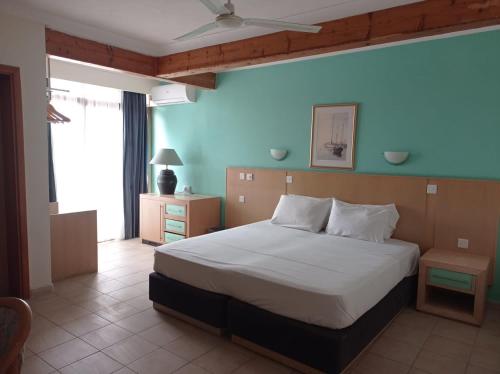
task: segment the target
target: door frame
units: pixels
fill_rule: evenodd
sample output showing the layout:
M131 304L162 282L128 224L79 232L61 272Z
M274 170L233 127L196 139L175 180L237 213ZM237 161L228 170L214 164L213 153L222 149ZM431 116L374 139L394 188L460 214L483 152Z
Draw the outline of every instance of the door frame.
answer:
M30 295L28 248L27 229L26 191L25 174L24 145L22 107L21 82L20 68L0 64L0 75L7 78L9 93L8 97L0 97L3 105L8 108L4 113L5 121L2 121L5 130L3 139L4 143L0 148L4 148L4 160L6 176L5 183L6 207L5 212L7 219L6 229L7 233L7 249L9 272L9 285L11 295L25 299L29 299Z

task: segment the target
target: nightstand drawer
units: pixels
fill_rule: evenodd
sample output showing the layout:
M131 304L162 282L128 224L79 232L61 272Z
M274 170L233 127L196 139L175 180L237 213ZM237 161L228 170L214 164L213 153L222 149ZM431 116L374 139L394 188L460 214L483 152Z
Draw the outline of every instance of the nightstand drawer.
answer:
M475 276L470 274L452 271L447 270L438 268L429 268L427 275L427 284L446 287L460 290L469 291L473 291L475 284Z
M176 233L178 233L185 234L186 228L186 223L182 221L178 221L170 219L165 219L164 229L167 231L172 231Z
M169 232L165 232L164 235L164 239L166 243L178 241L184 239L185 239L185 237L184 235L174 234Z
M171 215L182 217L185 217L186 215L186 207L183 205L170 204L166 203L165 206L165 213Z

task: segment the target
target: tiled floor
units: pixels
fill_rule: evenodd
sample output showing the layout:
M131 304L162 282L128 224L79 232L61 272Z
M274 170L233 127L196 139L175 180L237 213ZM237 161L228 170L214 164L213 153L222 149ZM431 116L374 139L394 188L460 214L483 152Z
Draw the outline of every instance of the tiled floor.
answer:
M28 341L22 374L65 373L88 373L105 374L109 373L188 374L218 373L257 374L290 373L294 371L232 344L225 339L215 336L155 311L148 299L148 275L153 267L153 248L132 240L101 244L99 248L99 273L74 278L55 284L54 293L37 296L30 301L34 314L32 331ZM349 374L372 373L420 373L453 374L500 373L500 308L489 307L482 329L416 312L408 309L401 313L378 340L356 362Z

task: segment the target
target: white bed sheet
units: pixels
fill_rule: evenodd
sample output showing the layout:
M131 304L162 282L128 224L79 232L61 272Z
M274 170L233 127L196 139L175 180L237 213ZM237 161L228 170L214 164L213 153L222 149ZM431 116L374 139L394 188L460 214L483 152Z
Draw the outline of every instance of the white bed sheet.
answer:
M405 277L416 273L420 252L417 244L391 239L382 244L286 228L264 221L228 230L167 244L156 248L154 270L171 278L202 289L231 296L263 309L304 322L336 329L344 328L352 324L379 301Z

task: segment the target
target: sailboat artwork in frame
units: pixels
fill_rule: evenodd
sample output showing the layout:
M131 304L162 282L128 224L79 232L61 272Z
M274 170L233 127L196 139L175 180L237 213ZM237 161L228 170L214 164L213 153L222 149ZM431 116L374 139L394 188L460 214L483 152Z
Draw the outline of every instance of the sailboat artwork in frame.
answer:
M357 104L332 104L330 105L314 105L312 118L310 160L310 167L317 168L333 168L354 169L354 155L356 124Z

